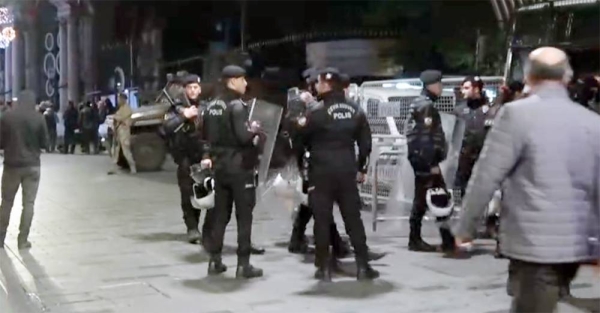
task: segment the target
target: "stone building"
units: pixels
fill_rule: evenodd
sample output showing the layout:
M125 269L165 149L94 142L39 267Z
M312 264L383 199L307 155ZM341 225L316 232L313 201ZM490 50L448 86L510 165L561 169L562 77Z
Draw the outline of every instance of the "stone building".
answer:
M137 87L138 76L141 86L148 88L158 88L157 81L161 79L159 64L162 53L162 33L159 26L153 26L151 19L144 18L145 25L141 32L133 32L126 44L116 41L117 28L115 23L119 14L119 1L63 0L5 0L6 6L0 9L0 47L4 58L0 90L5 101L16 96L19 91L25 88L35 91L39 100L50 100L64 110L70 100L78 102L93 94L107 94L116 92L115 76L123 80L121 88ZM125 45L130 49L113 49ZM112 54L118 54L118 58L106 57ZM138 56L138 51L146 51L143 56Z

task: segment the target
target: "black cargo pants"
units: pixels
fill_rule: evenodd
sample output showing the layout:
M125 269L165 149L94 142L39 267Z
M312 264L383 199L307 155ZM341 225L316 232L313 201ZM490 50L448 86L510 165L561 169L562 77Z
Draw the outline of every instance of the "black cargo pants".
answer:
M237 237L238 247L237 252L239 265L248 265L251 252L251 236L252 230L253 210L256 203L256 179L254 169L237 173L229 173L221 171L217 171L215 177L215 193L214 224L208 250L212 256L217 257L221 255L223 246L225 232L235 203L235 214L237 222Z
M305 231L310 220L313 216L313 212L311 208L307 205L301 204L297 215L294 221L292 236L291 241L296 242L302 242L304 238ZM331 244L334 254L340 253L344 243L333 219L330 228L330 232Z
M313 211L314 216L315 256L316 254L315 265L318 267L327 267L331 258L329 249L331 240L330 236L331 226L333 222L333 205L337 202L345 225L346 231L354 248L356 261L358 265L365 265L368 261L368 250L366 242L366 235L360 212L361 206L361 202L356 180L357 172L331 173L313 173L310 174L309 182L310 186L308 190L309 194L309 202Z
M191 162L186 157L178 163L177 174L178 185L179 187L181 199L181 206L184 222L188 231L193 230L197 230L198 228L201 212L202 211L194 208L191 203L191 198L193 195L193 187L194 181L189 174L191 174L190 170ZM214 222L214 209L206 210L206 214L202 230L203 236L211 235L211 228Z

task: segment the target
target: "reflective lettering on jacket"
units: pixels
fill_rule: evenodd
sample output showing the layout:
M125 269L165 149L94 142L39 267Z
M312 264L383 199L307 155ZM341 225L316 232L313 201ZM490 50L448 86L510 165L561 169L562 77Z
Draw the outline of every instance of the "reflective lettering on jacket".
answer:
M356 110L353 106L343 103L338 103L331 105L327 110L328 115L329 115L335 120L341 120L352 119L355 114L356 114Z

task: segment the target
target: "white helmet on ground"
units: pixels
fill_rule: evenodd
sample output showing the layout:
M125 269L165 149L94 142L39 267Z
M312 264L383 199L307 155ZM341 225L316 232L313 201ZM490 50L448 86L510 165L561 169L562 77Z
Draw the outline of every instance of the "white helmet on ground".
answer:
M453 212L454 205L454 201L452 193L445 188L439 187L428 189L426 193L426 202L429 209L432 215L438 218L446 218L451 216Z

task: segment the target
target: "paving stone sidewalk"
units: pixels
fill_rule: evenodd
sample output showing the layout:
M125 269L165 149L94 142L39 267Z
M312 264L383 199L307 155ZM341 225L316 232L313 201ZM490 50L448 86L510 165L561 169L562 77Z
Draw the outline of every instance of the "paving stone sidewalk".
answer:
M314 271L311 258L292 255L287 252L285 243L291 228L290 211L274 198L268 196L256 210L252 241L267 247L265 256L253 256L252 262L265 270L265 278L249 281L239 281L234 278L235 256L235 218L228 229L225 262L231 269L222 277L206 277L208 256L199 247L186 243L173 165L168 165L163 172L153 173L106 175L112 166L107 156L62 155L48 154L43 156L42 179L31 237L33 248L29 251L17 251L16 246L20 207L20 196L16 201L5 252L0 251L1 285L10 287L0 299L0 312L19 313L49 312L56 313L155 313L216 313L283 312L287 313L424 312L506 312L510 304L505 288L507 261L492 258L493 243L483 241L479 248L481 252L467 260L449 260L435 254L420 254L407 251L407 226L402 222L382 223L376 234L368 233L370 248L390 254L373 265L382 272L382 278L372 283L359 283L352 277L353 263L350 259L343 263L349 277L338 277L329 285L318 284L312 278ZM573 286L573 293L580 298L600 295L600 283L589 269L583 269ZM572 306L561 303L560 312L581 312ZM434 227L429 224L427 234L435 235ZM370 225L369 215L364 214L365 225Z

